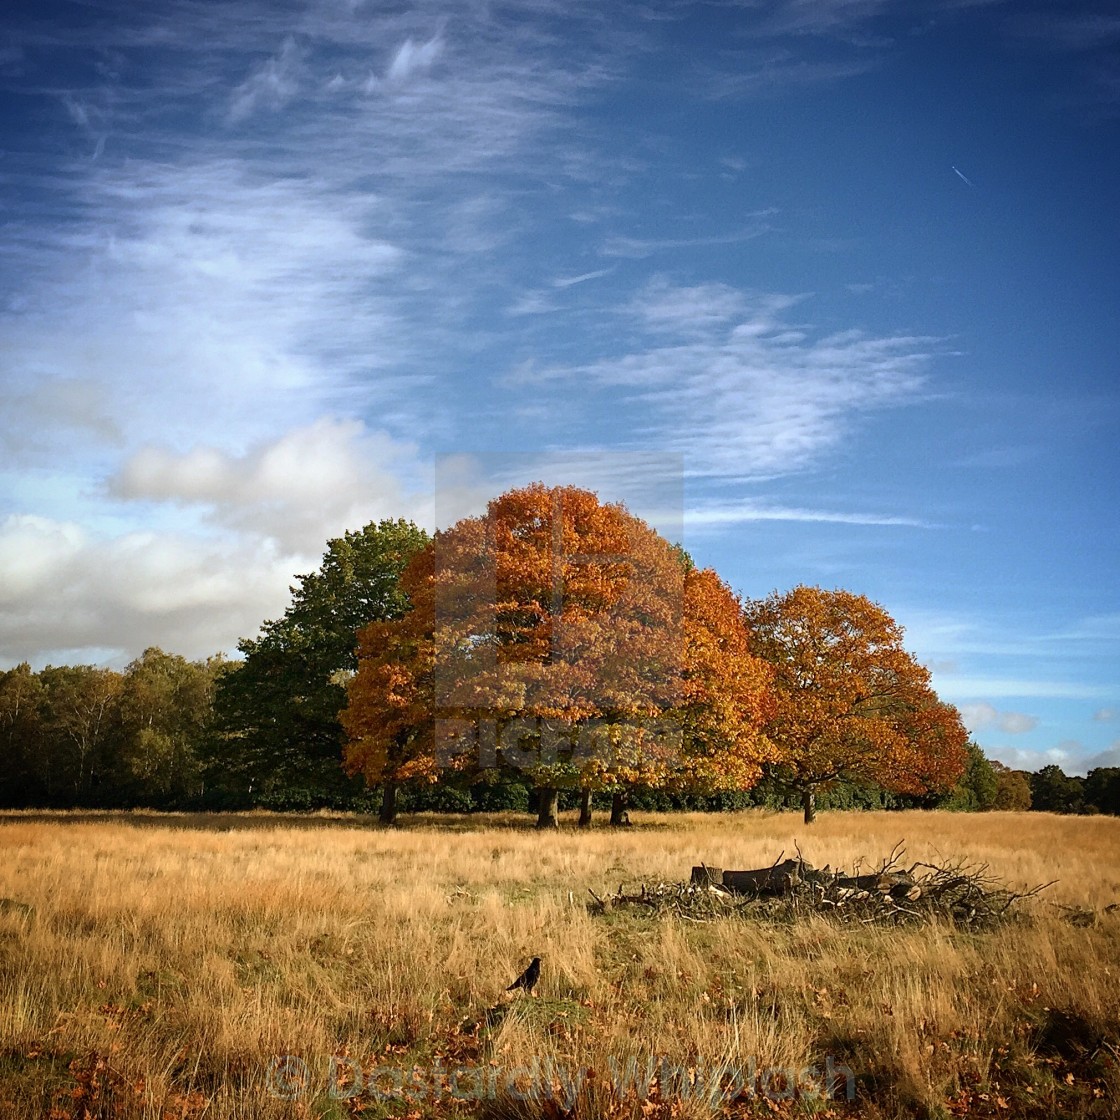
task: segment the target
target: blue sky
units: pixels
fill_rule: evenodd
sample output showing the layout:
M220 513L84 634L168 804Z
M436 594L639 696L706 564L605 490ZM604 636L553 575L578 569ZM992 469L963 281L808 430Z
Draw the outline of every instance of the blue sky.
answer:
M386 515L443 524L516 481L580 482L649 516L748 597L806 582L865 593L886 606L989 755L1029 769L1055 760L1070 771L1120 762L1120 605L1115 566L1120 334L1120 18L1110 4L833 0L409 2L45 3L6 9L0 69L0 663L123 663L152 643L194 657L225 649L285 608L292 575L315 567L328 537Z

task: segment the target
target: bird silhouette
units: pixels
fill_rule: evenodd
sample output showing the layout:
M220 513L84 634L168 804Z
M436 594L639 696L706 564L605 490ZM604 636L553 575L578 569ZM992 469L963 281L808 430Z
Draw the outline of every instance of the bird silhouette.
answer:
M532 996L533 989L536 985L540 977L541 957L534 957L528 966L506 990L507 992L522 989Z

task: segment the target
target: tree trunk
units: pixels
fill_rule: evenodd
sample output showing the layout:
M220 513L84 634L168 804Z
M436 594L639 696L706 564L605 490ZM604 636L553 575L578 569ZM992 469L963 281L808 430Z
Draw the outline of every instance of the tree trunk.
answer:
M590 828L592 824L592 815L591 792L590 788L584 787L581 791L580 813L578 825L582 829Z
M627 798L624 792L620 791L613 794L612 801L610 823L611 827L626 827L630 825L627 809Z
M553 787L541 787L538 792L538 816L536 828L540 830L549 829L558 829L559 825L558 818L558 790Z
M383 787L383 792L379 815L380 825L389 826L395 825L397 814L397 786L395 782L386 782Z
M807 789L802 792L802 803L804 818L804 823L808 825L813 823L816 815L815 792L811 789Z

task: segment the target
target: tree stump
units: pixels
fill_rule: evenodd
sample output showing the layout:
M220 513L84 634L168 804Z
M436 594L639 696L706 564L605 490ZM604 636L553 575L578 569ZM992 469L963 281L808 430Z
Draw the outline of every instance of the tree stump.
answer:
M723 886L723 878L724 874L723 869L702 865L692 867L690 882L694 885L707 886Z

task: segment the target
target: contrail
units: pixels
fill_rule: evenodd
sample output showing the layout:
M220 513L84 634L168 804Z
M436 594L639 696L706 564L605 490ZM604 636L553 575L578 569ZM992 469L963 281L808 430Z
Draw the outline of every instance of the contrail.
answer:
M953 164L952 169L969 187L974 187L974 185L970 179L966 176Z

